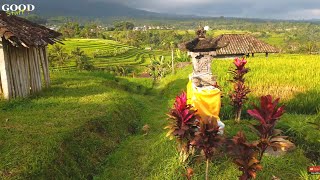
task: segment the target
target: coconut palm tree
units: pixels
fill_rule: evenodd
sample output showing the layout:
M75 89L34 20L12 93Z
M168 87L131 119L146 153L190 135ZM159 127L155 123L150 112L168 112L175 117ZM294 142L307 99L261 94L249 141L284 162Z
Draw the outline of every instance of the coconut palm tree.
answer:
M52 49L49 54L49 62L51 66L56 66L60 67L64 66L67 61L68 61L70 57L68 53L66 52L65 48L60 45L56 44L54 45L53 45Z
M92 65L89 58L85 53L86 52L82 51L79 47L76 47L75 49L71 51L71 54L74 59L75 57L76 63L76 65L77 69L82 70L88 70L92 69L93 66Z

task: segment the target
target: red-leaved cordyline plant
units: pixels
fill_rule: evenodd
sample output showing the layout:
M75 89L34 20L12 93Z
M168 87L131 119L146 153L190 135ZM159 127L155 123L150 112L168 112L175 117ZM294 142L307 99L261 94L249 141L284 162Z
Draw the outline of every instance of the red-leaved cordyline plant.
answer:
M192 140L190 144L200 150L202 150L205 156L207 165L206 168L206 180L208 180L208 175L209 161L221 146L223 145L224 139L219 133L219 128L217 119L213 118L203 119L200 121L200 125L198 130L195 134L195 138Z
M181 95L176 97L175 101L174 106L167 115L169 116L168 121L169 119L169 125L164 128L169 130L166 137L168 137L169 136L171 140L175 136L180 146L179 149L182 157L182 161L185 161L187 157L186 157L189 151L189 149L190 141L193 139L196 127L197 127L196 112L195 110L192 110L192 106L188 104L187 103L187 97L185 92L184 91Z
M248 143L245 135L242 131L239 131L236 136L233 137L228 147L231 154L233 156L233 160L235 164L239 167L239 169L242 173L242 175L238 177L241 180L255 179L256 177L256 172L261 170L262 168L258 159L258 153L256 152L257 146L258 145L254 144Z
M233 79L229 81L232 82L234 86L234 88L233 92L229 94L229 96L231 100L231 105L233 106L235 114L235 121L239 123L241 118L241 113L243 105L247 99L247 94L250 93L250 89L246 86L245 85L245 80L244 75L248 73L249 69L244 66L248 63L247 62L243 57L243 59L235 58L234 62L233 62L236 68L234 69L229 70L230 74L232 74L233 78Z
M249 115L258 120L259 124L255 125L254 124L252 129L257 133L257 134L260 138L259 142L258 142L257 146L259 149L259 160L261 160L264 153L269 146L270 146L275 150L283 145L283 143L281 143L285 141L285 136L278 136L281 132L281 130L275 129L276 122L277 122L284 113L285 112L284 107L285 106L278 107L279 102L280 98L275 99L273 102L271 94L266 96L262 96L260 99L260 107L255 106L254 104L254 109L250 110L247 111Z

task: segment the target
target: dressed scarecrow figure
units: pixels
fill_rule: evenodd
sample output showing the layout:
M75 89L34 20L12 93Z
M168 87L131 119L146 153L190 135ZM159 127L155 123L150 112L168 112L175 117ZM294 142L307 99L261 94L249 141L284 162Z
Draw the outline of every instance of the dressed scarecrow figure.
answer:
M187 92L188 104L190 104L197 110L197 114L199 115L201 119L210 118L214 118L218 120L218 124L220 128L220 133L223 133L224 127L224 123L220 120L219 116L221 105L221 91L217 86L216 77L212 75L211 66L212 57L216 56L216 50L228 45L228 42L223 42L218 38L213 38L215 39L205 37L206 32L204 28L200 28L197 32L198 37L191 41L180 45L180 49L188 51L188 55L192 56L193 72L189 76L189 82L187 86Z

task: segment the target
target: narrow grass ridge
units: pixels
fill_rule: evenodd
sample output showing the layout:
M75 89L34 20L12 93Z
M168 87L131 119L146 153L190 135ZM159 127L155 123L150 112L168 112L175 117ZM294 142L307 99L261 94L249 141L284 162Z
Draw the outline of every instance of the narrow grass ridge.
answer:
M145 109L145 102L148 98L139 93L148 94L148 87L144 88L144 84L129 82L125 79L117 79L105 73L84 72L82 73L63 73L53 74L53 84L51 89L27 99L11 101L11 102L0 101L0 170L0 175L1 179L45 179L49 177L56 179L74 178L77 179L86 179L91 177L98 172L97 169L104 160L108 154L112 152L124 139L138 132L138 129L141 125L141 109Z

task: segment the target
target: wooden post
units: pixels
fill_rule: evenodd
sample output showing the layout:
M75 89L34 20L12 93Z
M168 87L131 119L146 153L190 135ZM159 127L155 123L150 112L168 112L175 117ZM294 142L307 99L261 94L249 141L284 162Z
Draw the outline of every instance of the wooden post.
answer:
M40 49L39 47L40 60L42 69L45 82L46 87L48 88L50 83L48 77L48 71L47 71L48 69L46 65L45 58L46 54L45 56L45 48L41 47Z
M254 57L254 53L252 53L252 57Z
M35 47L33 48L34 52L34 63L35 71L36 87L36 92L37 92L41 91L42 87L41 76L40 64L39 59L40 59L39 55L38 51L39 52L37 48Z
M18 83L20 90L20 97L26 97L27 95L27 90L25 80L24 62L23 60L24 56L23 52L23 48L19 47L20 48L15 48L15 49L17 56L17 70L19 81L19 85Z
M9 70L10 68L8 52L8 44L4 38L2 38L2 46L0 49L0 65L1 83L2 89L3 91L3 95L5 99L11 99L13 94L12 92L11 85L10 70Z
M36 85L35 78L34 63L33 64L34 60L34 52L32 47L31 46L28 50L28 56L29 56L28 58L30 78L30 82L31 92L32 93L36 92Z
M20 88L19 75L17 71L17 56L16 52L15 47L11 46L9 46L10 61L9 61L11 66L11 70L13 83L13 87L15 94L16 95L12 97L17 97L21 96L20 92Z
M10 50L12 46L8 41L3 38L2 41L3 42L5 58L8 64L8 70L7 68L8 77L7 75L8 79L8 87L11 93L10 98L7 99L15 98L14 97L16 96L16 92L14 88L14 82L13 75L12 66L11 62L12 56L10 53Z
M47 46L43 48L44 50L45 57L45 61L47 72L47 79L48 81L47 82L49 87L51 83L50 78L49 63L49 61L48 56L49 58Z
M29 96L30 94L30 79L29 64L29 60L28 49L24 49L24 60L23 58L24 62L25 76L25 84L27 89L26 90L26 95Z

